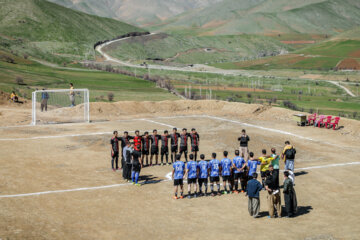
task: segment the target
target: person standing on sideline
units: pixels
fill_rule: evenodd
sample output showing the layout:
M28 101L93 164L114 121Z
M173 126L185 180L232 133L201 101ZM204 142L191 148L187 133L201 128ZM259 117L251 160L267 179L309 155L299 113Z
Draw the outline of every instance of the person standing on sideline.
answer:
M210 182L211 194L212 196L216 196L216 195L214 191L214 183L218 184L217 185L218 195L221 195L220 190L220 182L219 173L221 170L220 161L216 159L216 153L212 153L212 157L213 159L209 162L210 170Z
M244 175L244 168L246 167L246 163L244 159L242 159L244 158L239 156L239 150L235 150L235 157L233 160L234 178L234 184L235 190L234 188L234 193L239 193L238 190L238 183L240 179L241 185L241 192L244 192L246 189L246 185L245 185L243 180L244 178L243 173Z
M292 170L290 171L294 172L294 165L296 150L290 143L291 142L287 141L285 142L285 146L284 148L281 156L282 158L285 162L285 170Z
M123 136L119 139L121 142L122 155L121 164L121 169L123 169L125 165L125 161L126 155L124 154L125 152L124 153L124 148L129 144L131 139L135 139L134 138L133 136L129 136L127 131L125 131Z
M266 174L266 173L269 169L269 165L270 165L273 158L270 158L272 157L265 155L267 154L266 149L263 149L262 152L262 156L258 158L261 162L260 170L261 174L262 181L263 187L265 187L264 182L265 184Z
M146 131L142 137L142 153L141 160L142 166L144 163L144 159L146 155L146 166L148 166L148 159L150 152L150 140L149 133Z
M70 96L69 94L71 105L69 106L74 107L75 105L75 94L74 90L73 83L70 83L70 94L69 92Z
M200 138L199 134L197 133L195 128L192 128L191 131L190 135L191 143L191 150L194 156L194 160L197 161L197 154L199 150L199 146Z
M281 197L280 192L279 185L276 181L275 177L273 174L273 169L274 171L272 164L271 166L270 164L269 169L266 173L267 177L265 183L265 189L266 189L268 193L267 198L268 202L269 214L269 218L274 218L275 216L275 210L276 208L278 218L281 218L281 214L282 210L281 205Z
M178 143L180 138L180 134L178 133L177 132L177 128L173 128L173 132L170 136L171 140L171 162L173 163L175 160L176 155L178 151Z
M182 129L182 134L180 136L181 141L180 144L180 152L179 150L180 156L184 153L185 160L187 163L188 146L188 142L189 134L187 133L187 129L185 128Z
M156 128L155 130L154 128L153 133L150 137L151 143L151 149L150 162L150 166L152 166L153 158L154 154L155 155L156 165L158 165L158 161L159 147L159 140L161 139L161 135L159 135L158 136Z
M250 216L254 217L254 218L258 217L260 209L260 200L259 193L262 189L262 185L261 184L257 179L258 174L255 172L254 172L251 177L251 180L249 180L247 185L246 192L246 196L248 196L248 209Z
M191 187L194 186L194 196L196 199L197 195L197 183L198 167L197 163L194 160L194 156L195 155L191 154L189 156L190 161L187 163L187 167L186 173L187 177L188 189L188 198L191 198Z
M166 164L170 165L169 164L168 158L169 150L168 143L169 137L168 132L169 131L165 130L163 135L161 137L161 143L162 141L161 150L161 163L162 167L164 165L163 160L165 154L166 161Z
M249 159L249 154L248 143L250 140L249 136L246 134L246 130L244 129L242 130L242 134L238 139L239 143L240 141L240 146L239 151L240 149L240 153L241 157L243 155L246 161Z
M287 217L293 217L295 213L294 202L294 198L293 191L294 193L293 187L293 183L289 178L289 172L285 171L284 174L284 187L283 191L284 195L285 207L287 213Z
M231 172L232 162L228 157L227 159L228 153L229 152L225 151L223 153L224 158L222 159L220 163L221 165L221 174L223 179L224 193L225 195L231 192L227 190L228 185L230 190L230 178Z
M41 112L43 112L43 110L47 111L47 104L49 97L49 95L45 90L44 88L41 96Z
M273 159L271 162L272 167L273 165L273 172L272 174L278 186L279 184L279 169L280 167L279 162L280 156L276 154L276 150L277 149L273 148L271 150L271 156Z
M251 153L249 154L250 158L247 162L247 165L249 169L248 175L248 179L249 181L252 177L253 173L256 173L257 171L257 166L261 164L261 162L256 159L254 159L254 154L253 152L249 152Z
M133 148L133 143L132 145L129 141L127 145L123 150L123 155L125 160L124 164L123 173L123 178L129 182L130 182L131 178L131 172L132 164L131 164Z
M180 199L183 199L183 179L185 172L185 163L181 161L180 160L181 156L178 154L177 154L173 165L172 178L174 181L174 199L178 199L178 188L180 185Z
M139 159L140 159L141 155L141 145L135 145L134 150L132 153L132 164L131 173L132 183L137 186L142 186L138 182L140 171L142 167L142 165Z
M112 158L111 162L112 170L114 171L118 170L118 166L119 152L119 140L118 133L119 132L115 131L113 133L113 136L110 141L111 147L111 154ZM115 161L115 165L114 167L114 163Z
M199 173L198 175L199 191L199 195L202 196L207 195L208 182L209 164L206 160L205 162L205 156L206 155L202 154L200 156L200 161L198 164ZM202 185L204 185L205 191L203 194L202 190Z

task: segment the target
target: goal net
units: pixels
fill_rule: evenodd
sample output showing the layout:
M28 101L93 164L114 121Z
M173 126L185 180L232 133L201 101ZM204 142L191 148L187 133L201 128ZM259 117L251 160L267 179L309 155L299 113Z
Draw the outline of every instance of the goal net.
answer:
M32 93L32 125L41 124L64 123L85 122L89 122L90 118L89 113L89 93L88 89L72 89L74 90L66 89L60 90L44 90L36 91Z

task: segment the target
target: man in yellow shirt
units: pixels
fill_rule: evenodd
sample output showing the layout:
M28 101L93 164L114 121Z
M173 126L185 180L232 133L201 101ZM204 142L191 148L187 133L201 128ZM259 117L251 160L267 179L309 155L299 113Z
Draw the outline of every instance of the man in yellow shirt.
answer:
M261 171L261 175L263 186L266 178L266 173L269 169L269 167L271 164L272 160L274 160L274 158L266 155L267 154L266 149L263 149L262 152L262 156L258 158L261 162L260 171Z

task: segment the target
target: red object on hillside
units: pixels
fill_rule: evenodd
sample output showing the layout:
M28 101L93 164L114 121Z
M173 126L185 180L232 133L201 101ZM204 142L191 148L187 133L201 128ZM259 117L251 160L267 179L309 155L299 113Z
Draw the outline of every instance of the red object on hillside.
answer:
M336 127L338 127L339 122L340 118L341 117L335 117L334 120L334 122L332 122L328 125L333 128L334 131Z

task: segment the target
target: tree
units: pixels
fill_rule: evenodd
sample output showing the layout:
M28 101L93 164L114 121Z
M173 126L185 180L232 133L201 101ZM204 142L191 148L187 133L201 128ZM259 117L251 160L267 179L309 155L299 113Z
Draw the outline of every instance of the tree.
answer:
M22 77L18 76L17 76L15 80L18 85L23 85L24 83L24 81Z
M112 102L114 98L114 94L111 92L109 92L107 96L109 101Z

